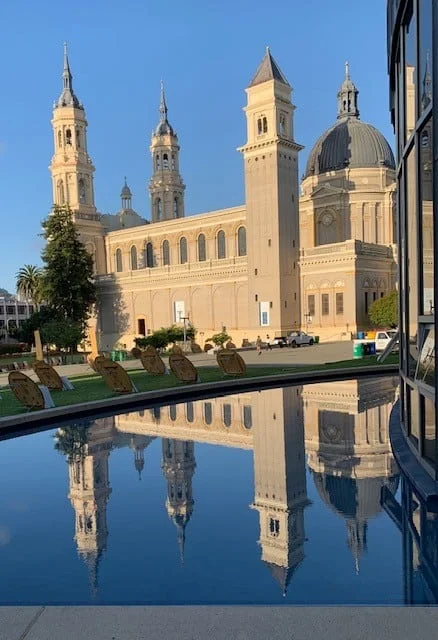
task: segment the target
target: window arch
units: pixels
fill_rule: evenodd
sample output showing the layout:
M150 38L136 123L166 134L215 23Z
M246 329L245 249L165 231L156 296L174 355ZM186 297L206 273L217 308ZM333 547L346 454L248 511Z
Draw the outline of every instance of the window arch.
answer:
M79 178L78 184L79 202L83 205L86 201L86 187L85 182L83 178Z
M136 270L138 269L137 250L136 246L134 244L131 248L130 254L131 256L131 270Z
M263 129L263 133L267 133L268 129L267 119L266 116L263 116L262 121Z
M174 153L172 153L171 160L171 166L172 170L175 170L176 166L176 158Z
M173 421L175 421L177 417L177 411L176 406L177 405L174 404L170 405L169 410L170 419Z
M67 145L71 145L71 140L72 136L71 131L72 130L68 129L66 131L66 143Z
M191 423L194 421L194 407L193 402L188 402L186 405L186 414L187 420L190 424Z
M162 244L162 262L163 266L171 265L170 264L170 251L169 242L168 240L164 240Z
M224 424L228 429L231 425L232 421L232 413L231 404L227 403L223 405L223 420Z
M169 162L168 155L169 154L165 153L163 155L163 169L169 169Z
M78 127L76 130L76 145L78 149L81 147L80 134L80 130Z
M173 213L175 218L178 218L179 216L179 200L177 196L174 196L173 205Z
M279 119L279 132L281 136L285 136L287 135L286 124L286 117L284 113L281 113Z
M238 252L238 256L246 256L247 254L246 233L246 229L244 226L240 226L237 233Z
M61 205L65 203L65 199L64 184L62 179L60 179L57 184L58 190L58 201Z
M257 123L257 133L258 135L262 135L263 131L262 120L262 118L258 118Z
M205 402L204 405L204 420L206 425L211 425L212 423L212 403L210 402Z
M245 428L247 429L251 429L252 427L252 407L249 405L244 405L243 410L243 423Z
M222 259L226 258L226 243L225 232L222 230L220 230L217 235L217 255L218 259Z
M115 256L116 260L116 271L118 272L122 272L123 270L122 258L122 254L121 249L117 249L116 252Z
M62 146L62 133L60 129L58 132L58 147L61 148Z
M182 264L187 263L188 259L187 246L187 239L183 236L180 240L179 244L180 250L180 263Z
M162 202L161 198L156 198L155 203L155 213L156 219L158 222L161 218L162 214Z
M198 261L206 261L206 241L205 234L201 233L198 237L197 241L198 257Z
M160 168L160 155L157 153L155 157L155 166L156 170L159 170Z
M148 268L153 268L154 266L154 255L153 246L152 242L147 242L145 245L145 266Z

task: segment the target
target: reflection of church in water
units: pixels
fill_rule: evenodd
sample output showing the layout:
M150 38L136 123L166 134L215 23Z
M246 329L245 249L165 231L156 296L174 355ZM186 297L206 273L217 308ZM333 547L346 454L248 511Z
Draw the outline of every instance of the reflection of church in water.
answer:
M175 526L180 555L183 561L187 524L193 515L194 503L192 480L195 470L195 441L253 450L254 462L254 499L251 507L259 513L259 539L261 558L285 594L294 573L305 558L305 508L311 504L307 496L306 475L306 456L317 491L325 503L346 521L348 543L358 570L360 557L366 550L367 521L380 511L380 494L383 486L394 494L398 481L397 471L388 440L389 413L395 400L396 379L384 378L283 388L174 405L96 420L88 427L68 427L57 430L57 448L66 455L69 468L70 500L75 512L75 539L79 555L88 566L93 592L97 591L97 574L99 562L107 547L108 536L106 510L111 491L109 479L109 456L113 448L129 446L132 450L134 467L140 478L144 463L144 451L154 438L162 437L162 471L167 487L165 507Z

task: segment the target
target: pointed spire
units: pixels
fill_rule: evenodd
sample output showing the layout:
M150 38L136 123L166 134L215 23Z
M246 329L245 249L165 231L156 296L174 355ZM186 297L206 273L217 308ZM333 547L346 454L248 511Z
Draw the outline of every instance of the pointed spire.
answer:
M432 99L432 79L430 59L430 52L429 48L426 52L426 59L425 70L422 83L422 92L421 101L423 112L430 103Z
M345 64L345 78L337 95L338 99L338 118L351 117L359 118L358 99L358 90L351 79L349 63L348 60Z
M274 59L271 54L269 46L266 46L265 55L248 87L250 87L267 82L272 80L276 80L283 84L290 86L287 80Z
M184 565L185 537L185 529L186 523L180 524L182 523L176 523L177 527L177 538L179 550L180 558L181 565Z
M65 107L65 106L78 108L82 108L82 106L74 93L73 88L72 76L69 63L67 43L64 41L63 70L62 79L63 77L63 90L55 106L58 107Z
M166 101L165 96L164 85L163 80L161 80L160 89L160 107L159 105L160 118L159 123L155 131L155 135L175 135L173 130L168 120L167 116L168 110Z

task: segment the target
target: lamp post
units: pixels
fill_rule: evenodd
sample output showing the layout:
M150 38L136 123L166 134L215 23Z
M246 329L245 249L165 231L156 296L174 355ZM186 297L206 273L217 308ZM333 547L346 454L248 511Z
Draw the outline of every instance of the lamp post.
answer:
M304 316L306 323L306 334L308 331L308 324L312 322L312 317L310 313L305 313Z
M188 316L181 316L180 314L180 321L182 320L184 324L183 329L184 335L183 333L184 351L186 351L186 331L187 333L186 321L190 319L189 318Z

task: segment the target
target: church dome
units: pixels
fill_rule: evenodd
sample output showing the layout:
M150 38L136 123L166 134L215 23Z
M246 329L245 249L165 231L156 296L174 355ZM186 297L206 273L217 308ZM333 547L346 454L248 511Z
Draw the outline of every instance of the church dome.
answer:
M389 144L385 138L375 127L360 120L357 99L359 92L350 78L348 64L347 62L345 79L338 93L338 121L324 133L318 140L309 155L304 178L346 168L352 168L385 167L395 169L395 165L393 153Z

